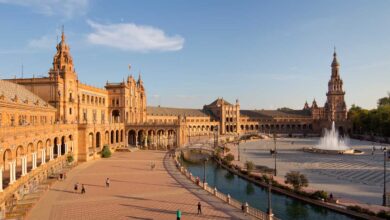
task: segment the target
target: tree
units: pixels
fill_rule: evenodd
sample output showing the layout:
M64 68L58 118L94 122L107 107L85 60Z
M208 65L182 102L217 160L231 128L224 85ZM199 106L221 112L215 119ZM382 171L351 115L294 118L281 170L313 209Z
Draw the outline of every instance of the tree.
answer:
M246 161L245 166L247 170L248 173L252 172L254 170L255 166L255 164L251 161Z
M224 159L229 165L234 159L234 155L230 153L228 154L224 157Z
M290 184L293 186L294 190L298 191L299 190L303 187L307 187L308 185L308 180L304 174L302 174L298 171L291 171L285 175L285 182L286 184Z
M353 104L348 113L348 118L351 120L353 128L353 133L358 134L364 134L368 135L377 136L390 137L390 97L384 97L378 100L378 105L377 109L367 110Z
M380 98L377 103L379 108L380 105L381 106L390 105L390 92L388 92L388 96L386 97Z
M111 151L108 145L104 145L101 155L103 158L109 158L111 155Z

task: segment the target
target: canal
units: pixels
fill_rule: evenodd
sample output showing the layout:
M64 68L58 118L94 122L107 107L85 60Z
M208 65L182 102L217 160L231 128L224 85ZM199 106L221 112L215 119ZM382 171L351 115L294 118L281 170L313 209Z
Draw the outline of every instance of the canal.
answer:
M209 161L206 166L206 178L207 182L210 186L215 187L221 192L226 194L230 194L233 198L242 202L248 202L249 205L265 212L266 212L268 204L267 195L268 194L267 190L229 172L221 167L213 161ZM276 193L272 193L272 209L276 217L286 220L340 220L355 219L353 218L325 208L313 205ZM202 181L203 177L203 164L196 164L183 162L183 164L194 176L198 176Z

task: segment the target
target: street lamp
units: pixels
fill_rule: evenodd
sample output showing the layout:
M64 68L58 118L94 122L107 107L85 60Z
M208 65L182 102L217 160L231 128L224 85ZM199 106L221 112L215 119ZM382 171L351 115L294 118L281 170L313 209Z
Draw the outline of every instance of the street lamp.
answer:
M203 184L207 183L206 182L206 164L208 160L208 158L205 158L204 161L204 169Z
M273 136L274 142L274 176L277 176L277 168L276 164L277 158L276 143L276 135L274 132Z
M240 144L239 140L237 144L238 152L238 161L240 161Z
M384 168L383 173L384 171L383 175L384 173L383 186L383 206L387 206L386 190L386 167L387 155L387 151L386 146L383 150L384 154Z
M271 202L271 192L272 182L270 179L268 186L268 206L267 213L270 218L273 216Z
M218 146L218 126L215 126L214 129L214 148L217 148Z

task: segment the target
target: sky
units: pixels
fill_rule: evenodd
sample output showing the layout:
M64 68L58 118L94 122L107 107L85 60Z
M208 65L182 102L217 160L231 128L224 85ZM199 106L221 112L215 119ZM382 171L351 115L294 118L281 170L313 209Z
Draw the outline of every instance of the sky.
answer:
M148 105L191 108L200 108L221 96L232 104L238 98L242 109L273 109L283 107L301 109L307 100L310 104L314 98L321 107L326 101L327 84L331 73L330 65L335 46L341 66L340 73L344 82L345 98L348 106L354 104L367 108L374 108L378 99L387 95L390 90L390 1L384 0L299 0L295 1L225 0L190 1L178 0L153 1L149 0L106 1L100 0L0 0L0 78L21 77L22 67L24 77L46 76L51 66L57 40L63 24L67 41L70 45L76 71L81 82L103 88L106 82L119 82L131 74L137 78L140 72L146 88Z

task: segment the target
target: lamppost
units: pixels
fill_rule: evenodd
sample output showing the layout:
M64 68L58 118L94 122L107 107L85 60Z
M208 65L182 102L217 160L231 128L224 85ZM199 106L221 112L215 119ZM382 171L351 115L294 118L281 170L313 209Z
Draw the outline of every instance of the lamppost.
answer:
M189 133L188 136L189 140L189 144L191 144L191 127L188 128L189 132L187 133Z
M204 160L204 169L203 184L207 183L206 182L206 164L208 160L206 157Z
M217 148L218 146L218 126L214 127L214 148Z
M238 153L238 161L240 161L240 144L239 140L237 145Z
M277 176L277 168L276 164L277 158L276 143L276 135L274 132L273 136L274 142L274 176Z
M387 151L386 146L383 151L384 153L384 168L383 172L384 176L383 182L384 180L383 185L383 206L387 206L386 190L386 167L387 155Z
M270 220L272 216L273 216L271 202L271 193L272 181L269 181L268 188L268 206L267 213Z

